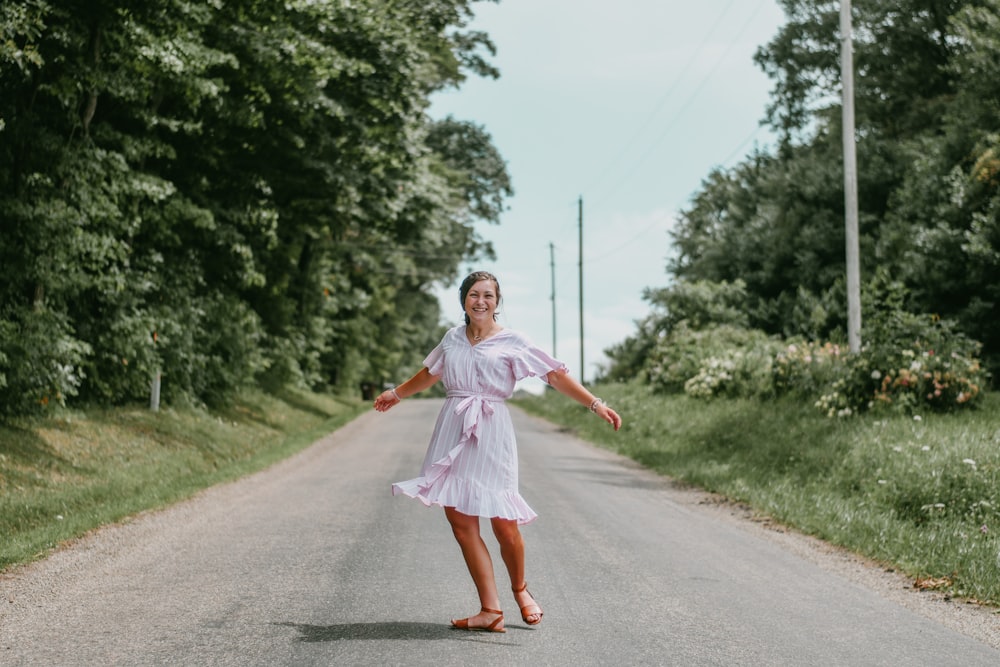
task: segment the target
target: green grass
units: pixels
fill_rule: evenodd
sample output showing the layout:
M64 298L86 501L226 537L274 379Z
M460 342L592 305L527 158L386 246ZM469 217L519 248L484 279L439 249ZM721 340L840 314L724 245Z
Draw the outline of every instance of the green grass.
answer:
M905 572L915 579L946 579L950 594L991 605L1000 605L1000 394L989 394L977 410L955 414L924 414L919 417L880 414L840 419L825 418L814 407L793 401L709 400L651 394L647 388L633 385L605 385L597 391L623 415L624 425L619 434L554 392L517 402L525 409L575 430L581 437L629 457L662 474L745 503L759 513Z
M289 391L278 395L259 393L246 394L225 410L171 409L154 412L140 408L63 413L53 417L0 425L0 570L45 556L50 550L101 525L120 521L139 512L167 506L210 486L257 471L301 449L350 420L368 406L359 401Z

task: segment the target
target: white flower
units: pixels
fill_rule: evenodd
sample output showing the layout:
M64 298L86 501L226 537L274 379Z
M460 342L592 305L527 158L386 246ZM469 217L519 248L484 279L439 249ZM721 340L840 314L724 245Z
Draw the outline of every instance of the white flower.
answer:
M974 470L976 469L976 464L975 460L967 458L962 460L962 462L968 465Z
M930 451L931 448L930 447L925 445L920 449L925 452Z
M922 421L922 417L919 415L914 415L913 420L916 421Z
M875 380L879 380L882 376L879 370L873 370L871 374L871 378Z
M880 479L876 482L881 485L887 484L887 480Z

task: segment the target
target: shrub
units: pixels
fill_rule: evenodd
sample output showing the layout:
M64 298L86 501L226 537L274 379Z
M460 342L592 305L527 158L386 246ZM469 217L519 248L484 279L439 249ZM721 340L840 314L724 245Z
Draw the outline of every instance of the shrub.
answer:
M89 346L74 336L67 318L63 315L44 308L15 310L0 316L0 414L12 415L40 413L56 405L64 405L67 398L76 395L84 377L81 367L91 351Z
M744 397L766 397L773 394L773 385L771 380L773 360L773 350L778 343L768 340L762 344L748 347L727 350L722 356L705 359L696 375L686 381L683 389L688 395L705 398L715 396Z
M661 339L651 354L646 367L647 379L656 391L667 392L685 391L697 396L732 395L745 396L771 393L769 376L771 360L778 346L777 342L760 331L728 325L719 325L699 330L689 328L686 322L680 322L670 334Z
M804 396L815 396L818 392L831 385L842 376L848 350L840 345L829 342L822 343L800 340L791 340L776 354L772 368L772 379L775 392L779 394L794 394Z

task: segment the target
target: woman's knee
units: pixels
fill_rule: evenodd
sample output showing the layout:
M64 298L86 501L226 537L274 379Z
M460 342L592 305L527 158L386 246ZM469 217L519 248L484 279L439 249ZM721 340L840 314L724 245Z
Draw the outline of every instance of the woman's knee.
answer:
M512 520L494 519L491 522L494 533L498 541L502 546L507 545L517 545L523 543L523 539L516 521Z
M460 541L471 539L479 538L479 516L474 516L466 515L452 508L445 508L445 513L456 539Z

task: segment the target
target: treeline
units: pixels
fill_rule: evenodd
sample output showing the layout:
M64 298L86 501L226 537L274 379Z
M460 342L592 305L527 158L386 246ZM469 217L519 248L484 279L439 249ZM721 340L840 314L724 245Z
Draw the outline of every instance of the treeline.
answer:
M482 127L453 119L433 121L425 114L431 93L461 83L467 75L497 76L487 59L494 49L486 35L468 30L472 0L15 0L0 5L0 414L25 414L68 401L107 405L146 399L153 374L161 371L166 401L213 402L249 384L355 388L363 381L388 379L436 341L440 309L429 288L436 281L454 278L461 261L493 253L473 229L476 221L497 222L510 186L506 165Z
M995 379L1000 371L1000 0L853 0L861 266L865 293L862 338L869 347L882 345L913 354L935 355L928 337L957 344L966 360L977 352L966 337L983 344L979 353ZM663 356L653 352L677 330L679 316L692 311L691 295L713 295L696 308L703 321L682 323L685 331L723 324L816 343L846 341L845 247L840 70L839 3L822 0L781 0L787 21L770 43L759 49L754 59L775 83L765 121L780 137L774 151L758 151L733 168L716 170L706 178L673 233L675 254L668 267L672 286L646 292L654 312L641 323L637 334L609 351L614 361L609 377L662 374ZM865 371L874 377L893 369L872 366Z

